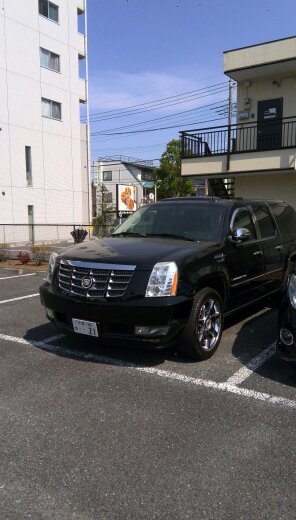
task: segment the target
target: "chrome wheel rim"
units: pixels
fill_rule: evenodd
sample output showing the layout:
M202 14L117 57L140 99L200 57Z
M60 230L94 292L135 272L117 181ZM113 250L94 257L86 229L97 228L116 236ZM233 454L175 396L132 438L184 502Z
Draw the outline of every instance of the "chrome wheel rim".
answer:
M198 340L200 345L205 351L209 351L213 349L216 345L219 339L221 330L221 310L219 302L213 298L207 298L203 303L200 309L197 321L197 326L196 331Z

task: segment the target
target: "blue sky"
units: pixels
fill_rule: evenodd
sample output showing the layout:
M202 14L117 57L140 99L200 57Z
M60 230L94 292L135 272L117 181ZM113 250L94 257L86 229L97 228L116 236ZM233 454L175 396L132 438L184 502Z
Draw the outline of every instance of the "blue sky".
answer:
M235 48L294 35L296 24L296 0L88 0L89 80L92 145L92 157L120 154L145 159L156 159L160 157L169 139L178 138L178 131L182 129L223 124L224 107L228 96L227 78L223 73L223 51ZM168 126L176 127L160 131L138 132ZM101 135L110 132L114 135Z

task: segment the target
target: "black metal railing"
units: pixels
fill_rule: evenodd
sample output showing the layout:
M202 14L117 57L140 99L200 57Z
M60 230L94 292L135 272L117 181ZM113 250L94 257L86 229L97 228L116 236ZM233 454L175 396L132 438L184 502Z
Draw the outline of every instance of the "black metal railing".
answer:
M198 157L206 157L214 155L222 155L291 148L296 147L296 116L291 117L278 120L230 125L194 130L180 132L181 138L181 155L182 159Z

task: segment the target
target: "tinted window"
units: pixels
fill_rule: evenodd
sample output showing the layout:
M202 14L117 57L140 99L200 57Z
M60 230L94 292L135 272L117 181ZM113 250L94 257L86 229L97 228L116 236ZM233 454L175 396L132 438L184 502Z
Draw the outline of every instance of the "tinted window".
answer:
M285 204L270 204L271 209L275 217L280 230L282 236L284 240L287 240L295 238L296 232L296 214L293 208Z
M254 209L253 210L259 227L261 238L265 238L272 237L275 235L276 231L275 225L269 213L268 209L264 206L256 206L252 208Z
M246 228L250 232L251 238L251 239L255 239L256 238L256 234L254 225L251 219L249 211L246 209L242 209L238 211L238 212L235 216L232 226L232 231L239 228Z
M191 204L173 203L165 204L152 204L140 209L121 226L116 230L115 234L125 232L146 234L150 236L157 235L178 235L190 239L198 241L214 242L220 240L221 236L225 210L223 207L210 204L199 204L195 203Z

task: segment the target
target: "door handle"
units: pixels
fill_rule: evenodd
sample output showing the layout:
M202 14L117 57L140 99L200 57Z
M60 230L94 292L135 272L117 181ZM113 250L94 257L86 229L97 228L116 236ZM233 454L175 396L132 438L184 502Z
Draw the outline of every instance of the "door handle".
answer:
M253 256L263 256L263 252L261 251L255 251L253 254Z
M282 245L278 245L277 247L276 245L274 249L278 251L280 251L284 248L283 247Z

